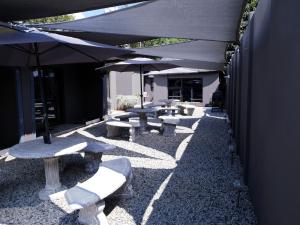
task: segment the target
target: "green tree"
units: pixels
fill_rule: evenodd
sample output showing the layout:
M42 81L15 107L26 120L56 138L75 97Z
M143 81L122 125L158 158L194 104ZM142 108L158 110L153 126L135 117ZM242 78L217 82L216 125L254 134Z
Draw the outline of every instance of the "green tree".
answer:
M259 0L248 0L248 2L245 8L245 10L242 16L242 19L240 29L240 34L242 35L244 32L248 24L249 20L250 13L255 11L257 7Z
M188 40L190 39L178 38L158 38L154 39L141 42L130 44L130 48L141 48L152 47L164 45L173 44L184 42L190 41Z
M31 19L23 21L23 23L28 24L35 24L52 23L63 22L67 21L71 21L75 19L73 15L63 15L59 16L50 17L35 19Z

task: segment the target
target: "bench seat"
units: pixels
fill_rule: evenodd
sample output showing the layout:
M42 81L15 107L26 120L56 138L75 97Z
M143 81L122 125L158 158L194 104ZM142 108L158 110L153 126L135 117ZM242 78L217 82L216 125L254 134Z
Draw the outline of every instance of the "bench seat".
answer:
M158 118L162 120L162 124L161 131L162 132L164 136L169 137L174 136L176 135L175 130L176 130L176 126L179 124L180 120L180 119L173 116L161 116Z
M97 225L95 224L108 225L107 220L105 215L103 211L105 207L105 203L104 199L111 195L122 188L128 191L128 195L132 196L132 188L131 184L132 176L132 168L129 160L125 158L117 159L101 163L97 172L93 177L82 183L78 183L77 185L70 189L66 191L64 195L66 200L70 207L74 210L80 210L78 219L81 224L88 225Z
M188 111L187 112L187 115L190 116L192 116L196 108L195 106L191 105L180 105L176 106L179 108L179 111L181 115L184 115L184 110Z
M121 121L108 121L107 123L106 121L107 129L107 137L112 138L110 137L114 137L121 136L121 129L123 129L125 128L129 130L129 140L130 142L134 142L135 140L135 131L138 126L139 128L139 124L127 122Z
M104 152L110 152L116 149L116 146L96 141L94 142L90 142L86 148L81 151L85 153L84 157L86 162L85 167L86 172L93 173L97 171L99 167L99 165L102 161L102 156Z

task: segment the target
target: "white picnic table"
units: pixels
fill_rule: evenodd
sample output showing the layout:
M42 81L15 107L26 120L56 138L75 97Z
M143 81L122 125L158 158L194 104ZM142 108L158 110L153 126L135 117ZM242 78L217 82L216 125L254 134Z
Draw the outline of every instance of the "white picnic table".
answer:
M140 123L140 130L142 134L147 133L147 121L148 123L147 113L154 113L158 111L156 108L143 108L145 109L139 108L134 108L126 110L129 112L137 113L139 115Z
M166 107L171 107L172 105L172 103L177 102L179 101L175 99L160 99L159 102L162 102L166 104L168 106Z
M79 152L87 147L88 143L85 139L77 137L68 137L60 138L56 137L51 139L52 144L44 144L43 139L38 139L18 144L10 148L9 153L12 156L16 158L27 159L44 159L45 176L46 180L45 188L39 192L39 196L41 200L48 200L50 195L62 190L66 188L60 183L59 172L59 157L66 155L75 154Z
M156 109L160 110L159 111L167 112L167 115L170 115L175 116L177 110L178 111L180 110L176 107L160 107Z

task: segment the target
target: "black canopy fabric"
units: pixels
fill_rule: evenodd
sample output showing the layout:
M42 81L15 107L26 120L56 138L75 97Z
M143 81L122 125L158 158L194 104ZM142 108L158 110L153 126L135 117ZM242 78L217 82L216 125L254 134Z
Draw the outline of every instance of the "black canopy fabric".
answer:
M50 144L51 143L48 119L47 106L44 89L44 78L41 70L41 66L44 65L86 62L100 62L101 59L106 59L111 57L129 53L130 51L121 49L113 46L104 45L92 42L85 41L83 40L51 33L41 32L35 29L28 29L24 27L14 26L10 26L7 24L0 23L0 65L7 66L34 66L37 68L38 74L41 98L43 103L43 119L44 131L43 135L44 139L44 143Z
M227 47L227 42L205 41L200 40L198 41L193 41L175 44L159 46L157 47L146 48L136 49L132 49L138 54L148 56L153 56L173 58L189 60L193 60L209 62L220 63L225 63L225 51Z
M241 16L246 0L156 0L107 14L97 16L74 21L49 25L43 25L44 28L68 30L71 31L82 31L109 34L130 35L142 37L172 37L220 41L238 41L238 33Z
M87 40L111 45L119 45L133 43L153 39L156 37L147 37L131 35L114 34L100 33L90 32L86 32L78 31L80 32L72 31L56 31L53 33L55 33L67 36L78 38Z
M193 60L175 60L177 61L173 61L172 64L182 67L198 69L213 70L219 71L220 70L224 70L225 63L219 63L209 62Z
M0 0L0 21L12 21L30 19L52 16L54 16L85 11L90 10L104 8L119 5L133 3L142 1L142 0ZM143 0L144 2L148 0Z
M49 65L75 63L98 62L115 57L132 53L132 51L98 43L86 41L79 39L46 32L41 32L35 29L30 29L19 27L11 27L0 24L0 65L7 66L35 66L36 64L35 54L33 50L33 43L38 43L38 52L40 63L40 65Z

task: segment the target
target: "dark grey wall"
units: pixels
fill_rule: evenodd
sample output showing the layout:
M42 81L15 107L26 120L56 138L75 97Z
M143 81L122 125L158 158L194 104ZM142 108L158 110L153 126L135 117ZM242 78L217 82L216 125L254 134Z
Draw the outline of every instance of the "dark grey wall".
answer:
M161 99L167 99L168 97L168 78L202 78L203 80L203 106L210 103L212 96L212 95L216 90L219 84L219 79L218 81L219 76L218 72L203 72L205 73L191 74L182 74L158 75L154 75L154 88L153 92L154 98L154 102L157 102Z
M299 211L300 207L300 179L299 181L300 161L299 141L300 135L300 107L299 103L300 78L298 70L300 55L300 31L299 27L300 21L297 12L300 6L300 2L291 0L284 1L266 0L260 0L259 6L243 39L240 49L240 60L236 66L233 62L235 81L240 76L240 82L230 81L233 94L229 96L229 104L235 105L229 109L235 133L242 161L245 168L245 173L260 225L299 225L300 217Z
M1 106L0 115L0 123L1 127L0 138L0 149L6 148L18 143L20 135L19 130L19 123L18 106L16 88L16 83L17 75L15 70L10 68L6 68L0 67L0 102Z
M95 65L91 64L81 64L79 65L66 65L61 68L62 72L59 76L62 76L62 84L63 86L62 91L63 101L61 106L64 113L64 123L84 123L84 122L102 117L103 109L103 99L107 96L102 92L104 91L101 76L95 72Z

